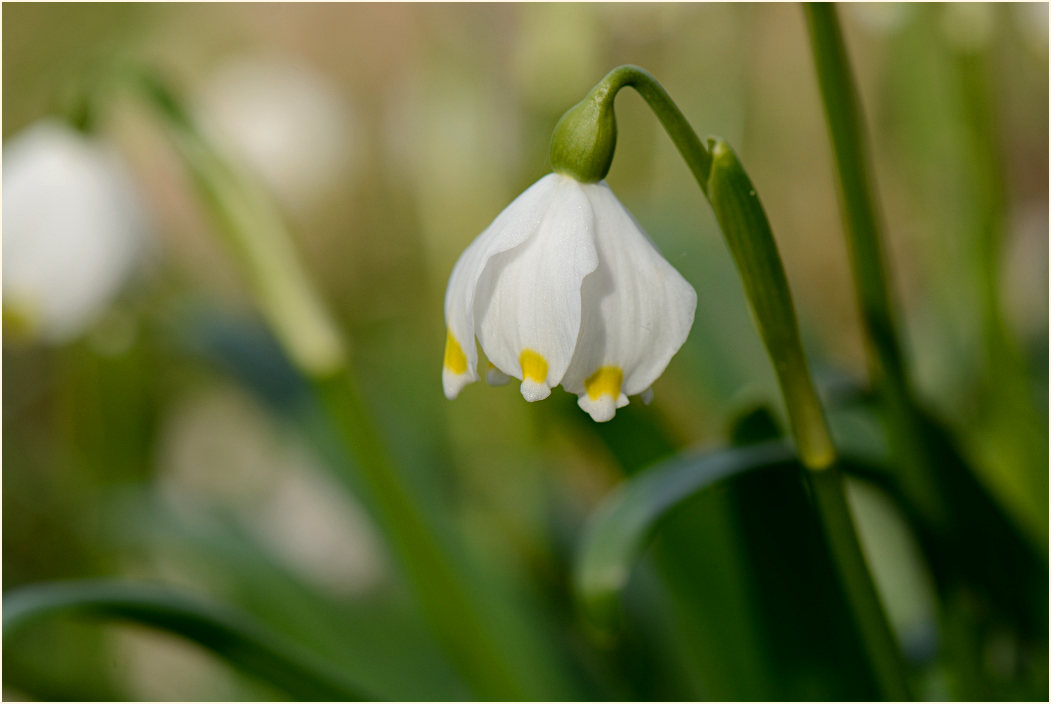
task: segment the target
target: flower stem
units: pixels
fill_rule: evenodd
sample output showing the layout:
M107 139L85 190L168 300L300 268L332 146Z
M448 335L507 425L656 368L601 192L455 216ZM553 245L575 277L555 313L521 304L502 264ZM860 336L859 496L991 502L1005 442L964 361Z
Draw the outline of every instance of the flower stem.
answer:
M732 149L723 140L711 139L707 149L664 88L644 69L631 65L615 68L592 91L600 95L606 109L611 110L616 93L624 86L631 86L644 98L667 132L712 206L738 270L760 333L773 364L786 404L800 459L809 469L822 469L834 464L835 452L819 398L813 385L799 334L796 316L786 276L770 227L752 184Z
M835 465L836 454L820 400L811 378L788 283L772 232L754 186L731 148L721 139L710 139L706 148L663 87L647 71L635 66L620 66L609 73L593 90L591 96L611 111L617 90L627 85L636 89L659 119L711 204L739 273L754 318L777 375L800 459L807 472L816 508L870 662L886 698L896 700L909 698L904 664L867 568L847 503L842 477Z

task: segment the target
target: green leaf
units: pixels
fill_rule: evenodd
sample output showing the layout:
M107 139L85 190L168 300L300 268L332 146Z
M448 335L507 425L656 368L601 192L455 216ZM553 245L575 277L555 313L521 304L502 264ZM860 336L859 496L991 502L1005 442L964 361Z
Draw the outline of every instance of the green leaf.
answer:
M766 440L777 427L763 411L743 415L733 432L751 446L666 460L631 478L597 510L587 528L577 564L577 595L591 620L607 630L624 614L623 628L614 641L637 657L653 659L646 649L636 654L631 644L640 637L653 639L650 650L670 641L676 646L649 666L663 668L661 677L685 677L686 694L642 678L642 687L657 688L654 693L697 699L878 699L879 686L864 651L798 463L788 446ZM624 612L617 609L618 591L623 587Z
M250 526L225 508L180 497L178 503L131 492L122 501L108 503L105 512L113 517L107 532L114 550L147 553L193 576L203 590L236 607L281 638L295 642L328 661L370 693L383 700L462 699L469 695L401 586L387 582L349 599L345 593L322 588L272 551ZM402 673L412 671L413 678L403 678Z
M108 581L74 581L38 585L19 589L4 595L3 636L6 645L20 631L39 621L63 615L75 614L137 622L184 637L215 653L240 670L273 684L297 699L314 700L370 700L362 689L330 665L320 661L297 646L278 639L242 614L164 587Z
M576 563L575 585L585 610L596 624L609 628L615 621L617 595L627 582L632 568L662 518L679 505L703 490L728 479L748 472L793 463L794 455L784 443L776 442L745 448L736 448L700 455L679 456L665 462L625 483L596 510L586 528Z

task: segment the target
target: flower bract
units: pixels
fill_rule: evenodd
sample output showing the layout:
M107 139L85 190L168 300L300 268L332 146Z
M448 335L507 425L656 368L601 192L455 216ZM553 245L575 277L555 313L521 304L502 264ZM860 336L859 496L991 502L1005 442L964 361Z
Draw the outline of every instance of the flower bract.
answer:
M491 382L513 377L521 381L521 393L528 402L544 399L557 384L579 397L579 406L598 422L607 421L636 394L648 399L650 388L688 336L696 306L696 292L663 257L605 182L583 183L567 175L548 174L515 199L465 251L452 271L445 299L447 334L443 374L444 393L451 399L479 376L476 337L490 365L487 376Z

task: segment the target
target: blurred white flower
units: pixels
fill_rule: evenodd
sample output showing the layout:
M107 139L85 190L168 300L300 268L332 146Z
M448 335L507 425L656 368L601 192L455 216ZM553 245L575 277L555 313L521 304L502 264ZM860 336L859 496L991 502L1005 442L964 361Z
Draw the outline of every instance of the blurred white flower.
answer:
M197 114L203 128L214 142L251 169L286 207L298 212L311 210L352 174L354 120L348 101L333 82L310 67L282 57L246 56L230 60L218 68L206 81L197 101Z
M228 385L214 384L181 400L166 417L157 461L160 492L175 505L187 508L217 505L237 516L269 554L327 592L342 595L366 592L388 578L381 543L363 507L334 484L309 448L294 434L282 433L273 420L239 390ZM192 518L192 509L183 514Z
M5 322L15 321L30 334L54 342L68 341L86 329L113 299L133 269L145 248L146 219L131 177L117 153L105 143L83 135L57 121L39 122L11 138L3 147L3 287Z
M662 256L605 183L583 183L561 174L548 174L513 201L461 256L451 275L444 303L448 330L442 382L447 397L454 398L466 384L477 379L476 335L492 367L489 381L506 381L506 375L521 379L521 392L528 402L545 399L556 384L579 396L579 405L597 422L609 421L628 401L627 395L642 394L647 401L651 387L688 336L696 306L696 292Z

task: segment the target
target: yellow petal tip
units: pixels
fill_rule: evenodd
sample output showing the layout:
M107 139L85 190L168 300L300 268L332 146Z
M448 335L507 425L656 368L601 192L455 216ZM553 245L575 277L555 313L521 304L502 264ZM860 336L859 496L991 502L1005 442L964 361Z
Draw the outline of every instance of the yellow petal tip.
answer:
M467 372L467 360L462 348L450 331L447 331L447 336L444 355L444 368L457 375Z
M619 399L623 377L623 373L620 367L614 366L603 366L594 372L585 382L585 389L589 398L596 400L605 395L609 395L614 399Z
M521 352L519 360L522 371L522 381L531 381L546 385L547 374L548 370L548 364L545 358L534 350L529 349L525 349Z

